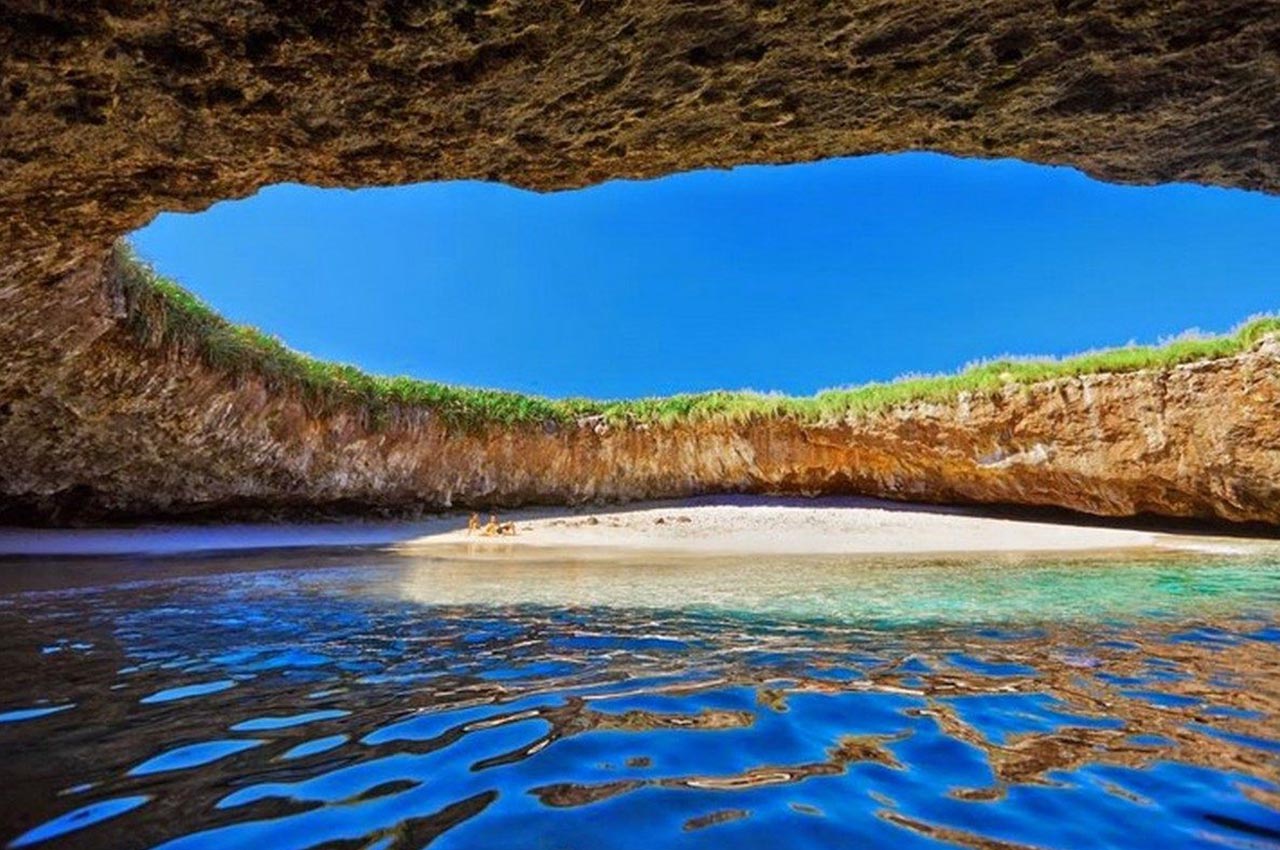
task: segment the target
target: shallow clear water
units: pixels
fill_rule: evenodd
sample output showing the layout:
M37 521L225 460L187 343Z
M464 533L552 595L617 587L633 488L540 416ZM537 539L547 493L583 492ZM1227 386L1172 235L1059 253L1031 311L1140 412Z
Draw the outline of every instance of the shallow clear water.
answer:
M20 561L0 565L0 842L12 847L334 848L503 847L556 848L950 846L990 847L1209 846L1252 848L1280 845L1280 559L1166 555L1159 558L783 559L456 562L370 552L316 552L195 559Z

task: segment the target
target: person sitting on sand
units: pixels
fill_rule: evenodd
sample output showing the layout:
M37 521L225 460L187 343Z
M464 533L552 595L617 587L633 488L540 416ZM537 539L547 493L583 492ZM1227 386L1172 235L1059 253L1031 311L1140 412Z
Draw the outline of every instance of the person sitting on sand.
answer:
M496 514L491 514L488 522L484 527L481 533L485 536L495 536L500 533L498 524Z

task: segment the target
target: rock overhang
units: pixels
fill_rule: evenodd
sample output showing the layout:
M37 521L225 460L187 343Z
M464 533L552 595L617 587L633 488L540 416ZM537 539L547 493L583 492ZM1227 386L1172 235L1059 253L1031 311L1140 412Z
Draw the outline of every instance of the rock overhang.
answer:
M237 383L172 353L143 350L121 326L122 307L103 281L112 241L166 210L194 210L280 181L350 187L476 177L546 190L703 167L790 162L874 152L925 150L1074 166L1099 179L1142 184L1180 180L1280 193L1280 0L985 0L856 2L747 0L422 0L205 0L56 3L16 0L0 20L0 240L0 480L6 497L87 501L108 512L256 501L277 507L347 500L377 505L660 495L678 491L692 474L637 455L635 437L605 447L587 437L568 459L539 444L521 467L508 444L448 444L435 432L400 435L394 460L372 448L350 469L331 455L342 444L376 445L348 418L320 420L251 381ZM1052 504L1099 512L1274 519L1275 436L1252 407L1276 398L1274 357L1249 357L1221 384L1187 384L1175 447L1193 466L1134 489L1143 464L1075 433L1082 463L997 480L959 450L897 464L903 433L863 431L843 454L807 458L849 488L873 491L891 481L903 497ZM726 452L758 438L777 443L777 487L821 486L791 461L806 454L780 438L720 433ZM1241 406L1228 432L1196 437L1199 391L1236 394ZM538 480L556 465L586 469L597 481L589 494ZM592 466L612 456L651 467L630 489ZM1105 440L1140 444L1141 415L1118 412ZM1038 434L1066 438L1072 425L1036 408L1005 428L1037 420ZM694 475L704 488L762 487L747 468L718 483L709 468ZM1115 398L1146 406L1142 381L1114 386Z
M701 167L800 161L862 153L925 150L1073 165L1103 180L1139 183L1188 181L1278 192L1280 176L1280 1L1184 0L1172 4L1124 0L894 0L882 3L766 0L461 1L349 0L62 3L22 0L1 19L0 208L8 254L39 261L46 250L66 258L138 228L159 211L196 209L277 182L362 186L457 178L489 179L537 189L575 187L616 177L644 177Z

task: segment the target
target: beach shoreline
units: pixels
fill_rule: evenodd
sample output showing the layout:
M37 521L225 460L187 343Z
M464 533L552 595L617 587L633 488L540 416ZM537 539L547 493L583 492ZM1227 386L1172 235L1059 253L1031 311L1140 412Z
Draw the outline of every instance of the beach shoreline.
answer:
M515 534L487 534L467 530L465 520L452 529L434 531L394 544L397 550L432 552L460 556L516 554L550 550L607 556L621 553L691 555L845 555L1056 553L1149 550L1199 551L1222 554L1244 553L1276 543L1265 539L1126 527L1113 522L1090 524L1082 517L1073 522L1005 515L980 508L922 505L852 497L818 497L721 496L642 503L569 512L552 509L525 509L495 515L499 523L514 523ZM491 515L478 516L482 528Z
M455 511L412 521L297 524L172 525L79 529L0 529L0 556L74 556L149 555L321 547L378 547L403 552L484 558L556 552L579 556L633 554L721 555L821 555L1038 553L1151 550L1239 554L1280 546L1276 540L1123 526L1112 521L1093 523L1083 516L1065 520L1031 516L1011 516L992 509L899 503L858 497L781 497L736 495L572 508L532 507L498 512L495 519L514 528L514 534L488 535L468 529L469 511ZM481 528L489 522L490 513L477 515Z

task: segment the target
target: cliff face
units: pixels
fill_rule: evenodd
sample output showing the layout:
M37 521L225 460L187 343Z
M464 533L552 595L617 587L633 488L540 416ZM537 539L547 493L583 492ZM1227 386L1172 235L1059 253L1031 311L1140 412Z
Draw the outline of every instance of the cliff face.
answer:
M3 262L34 261L59 272L165 209L195 209L281 181L353 186L476 177L547 189L710 166L800 161L840 155L918 149L1073 165L1105 180L1143 183L1187 180L1280 192L1280 0L889 0L875 3L820 0L295 0L116 0L100 3L9 0L0 19L0 226L6 241Z
M1159 370L1058 379L935 404L915 404L816 426L777 416L741 424L710 419L674 425L610 425L593 418L574 423L450 429L426 410L404 410L385 423L369 425L360 410L317 412L295 393L274 391L260 378L233 378L176 348L143 349L111 316L113 293L97 275L84 275L57 288L58 302L42 292L25 314L48 332L44 356L11 364L8 381L42 389L7 396L0 424L0 492L11 509L54 519L118 515L174 515L193 510L249 516L332 511L391 512L446 506L637 499L714 492L856 493L914 500L1056 506L1105 515L1137 514L1280 522L1280 338L1270 337L1242 355Z
M1061 381L943 407L914 407L824 428L784 421L601 431L590 422L572 428L450 433L422 411L371 431L356 412L313 416L302 402L252 379L237 381L175 353L145 349L121 326L122 308L101 273L112 241L165 209L194 209L280 181L349 186L477 177L545 189L694 168L912 149L1070 164L1104 179L1140 183L1186 180L1280 192L1280 2L1276 0L890 0L881 3L649 0L306 0L119 0L96 4L15 0L0 20L0 503L61 518L120 512L164 514L193 506L288 508L341 504L365 509L496 501L631 498L725 489L833 490L936 500L1049 504L1108 514L1139 512L1280 522L1275 344L1237 358L1168 371Z

